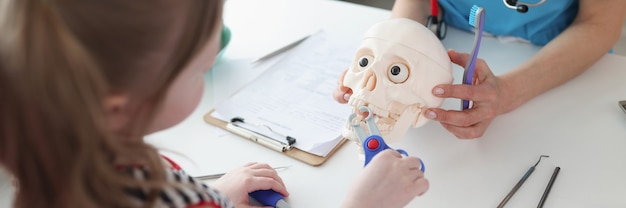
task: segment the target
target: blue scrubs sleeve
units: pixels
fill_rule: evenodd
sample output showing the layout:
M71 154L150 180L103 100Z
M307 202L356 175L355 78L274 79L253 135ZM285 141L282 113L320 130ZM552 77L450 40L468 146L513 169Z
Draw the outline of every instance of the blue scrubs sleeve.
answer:
M469 14L473 5L477 5L484 8L486 12L484 31L499 36L513 36L525 39L536 45L544 45L556 37L572 23L578 12L578 8L579 4L578 0L548 0L542 5L535 7L529 7L528 13L520 13L513 9L509 9L502 0L439 0L439 5L444 11L444 20L449 25L453 27L468 31L472 29L469 23ZM539 0L526 0L530 3L534 3Z

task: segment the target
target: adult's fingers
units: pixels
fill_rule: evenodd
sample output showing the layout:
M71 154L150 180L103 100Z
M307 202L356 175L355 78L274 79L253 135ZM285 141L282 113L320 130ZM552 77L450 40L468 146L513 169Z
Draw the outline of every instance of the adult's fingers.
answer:
M473 108L463 111L449 110L445 110L436 108L432 108L427 110L426 114L427 118L438 121L443 124L447 124L455 126L465 127L469 127L474 125L484 120L484 117L479 113L480 109Z
M441 124L445 129L454 134L457 138L462 139L473 139L477 138L482 137L488 126L491 122L492 121L485 121L469 126L458 126L445 123L441 123Z
M480 83L486 79L491 76L493 76L493 74L490 70L486 62L482 59L478 58L476 61L475 70L472 80L472 83L475 84ZM456 64L462 67L465 67L465 65L470 58L470 54L462 52L458 52L452 49L448 50L448 56L449 56L451 61Z
M352 90L349 88L339 86L341 87L336 88L334 92L333 93L333 99L342 104L344 104L348 102L350 97L352 93Z
M450 49L447 51L449 58L450 56L450 61L462 67L464 67L464 66L469 58L469 54L468 53L458 52L452 49Z
M338 102L344 104L348 102L349 98L352 93L352 89L343 85L343 80L347 71L348 70L344 70L340 76L340 77L338 81L338 86L333 93L333 98Z

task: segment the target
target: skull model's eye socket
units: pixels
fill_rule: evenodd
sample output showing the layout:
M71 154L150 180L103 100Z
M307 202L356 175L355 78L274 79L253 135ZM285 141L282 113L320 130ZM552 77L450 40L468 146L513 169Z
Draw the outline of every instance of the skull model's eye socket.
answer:
M362 56L362 57L358 59L358 68L361 70L363 70L370 65L371 65L374 60L375 59L371 56L365 55L367 56Z
M391 81L397 84L397 83L401 83L405 82L408 78L409 74L409 70L407 66L403 64L392 64L388 71L388 76Z

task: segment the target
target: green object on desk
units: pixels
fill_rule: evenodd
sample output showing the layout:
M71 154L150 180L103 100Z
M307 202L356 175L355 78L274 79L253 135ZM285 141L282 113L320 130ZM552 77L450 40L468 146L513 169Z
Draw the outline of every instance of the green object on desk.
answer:
M218 52L215 57L215 61L217 62L223 56L225 49L228 45L231 39L231 31L227 25L223 24L220 38L220 47ZM210 73L206 73L204 74L208 74Z
M223 53L226 47L229 43L231 39L231 35L232 35L231 31L228 26L224 25L223 25L221 33L221 36L220 49L217 55L218 60L219 59Z

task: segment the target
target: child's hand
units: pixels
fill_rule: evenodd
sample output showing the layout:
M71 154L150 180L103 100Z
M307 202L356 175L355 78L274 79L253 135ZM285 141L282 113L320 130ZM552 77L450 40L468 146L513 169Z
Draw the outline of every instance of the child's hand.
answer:
M425 193L429 187L429 183L420 170L420 162L418 158L414 157L404 157L399 153L391 149L387 149L376 155L372 160L357 177L352 185L345 201L342 207L384 207L388 208L399 207L403 207L411 201L415 196L419 196Z
M282 180L274 169L267 164L255 163L249 163L244 166L231 171L226 174L212 184L210 186L214 188L227 196L236 207L250 207L249 202L248 194L254 191L271 189L281 194L285 197L289 195Z

